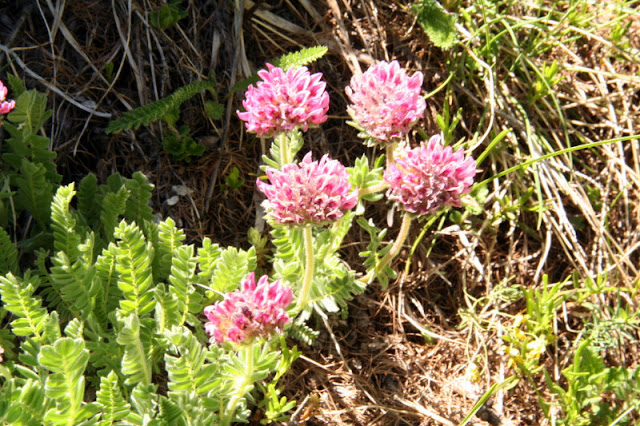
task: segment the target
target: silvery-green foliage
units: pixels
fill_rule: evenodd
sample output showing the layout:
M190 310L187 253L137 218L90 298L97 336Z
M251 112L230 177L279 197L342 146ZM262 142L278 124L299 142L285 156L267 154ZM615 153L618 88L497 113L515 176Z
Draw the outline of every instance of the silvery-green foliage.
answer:
M18 341L17 354L0 366L4 380L0 394L0 423L37 424L109 424L117 422L140 425L153 424L212 424L224 410L225 398L240 393L235 418L245 421L249 414L246 401L254 402L252 383L243 390L236 386L246 374L239 358L227 349L208 344L200 317L204 306L220 296L206 288L222 292L235 290L257 263L255 249L222 248L205 238L201 247L184 244L184 234L171 219L156 224L148 208L152 188L141 173L130 179L113 176L102 186L91 176L82 181L77 190L73 184L59 187L48 209L50 216L47 227L52 237L51 251L39 250L35 268L19 273L15 248L6 250L4 275L0 276L0 295L4 308L12 314L11 332ZM255 353L256 366L249 380L263 380L277 367L278 352L268 342ZM12 246L7 234L0 233L0 244ZM85 392L88 385L97 390L94 399ZM166 395L158 390L161 383L169 389ZM16 404L39 408L17 410Z

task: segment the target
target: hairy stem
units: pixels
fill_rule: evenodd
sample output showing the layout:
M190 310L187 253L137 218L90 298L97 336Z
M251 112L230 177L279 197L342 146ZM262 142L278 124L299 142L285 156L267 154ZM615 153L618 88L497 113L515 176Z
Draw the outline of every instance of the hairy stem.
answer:
M314 262L312 226L307 224L303 229L303 233L305 250L305 272L303 284L297 303L297 310L300 311L306 304L310 292L315 265Z
M389 188L389 184L385 181L382 181L377 184L366 188L359 189L358 191L358 195L361 199L364 196L375 193L383 191Z
M372 270L360 279L359 282L368 283L380 273L400 251L408 235L411 224L412 218L409 213L404 213L403 220L398 235L391 248L382 258L373 270Z
M386 146L386 163L387 165L394 162L394 152L397 146L397 142L389 142Z
M241 354L245 368L243 376L238 378L236 382L237 384L234 395L230 399L224 412L220 419L220 426L228 426L232 424L238 404L242 398L246 395L248 390L251 386L254 367L254 348L252 344L241 349L239 353Z
M286 164L290 163L291 159L290 158L290 150L288 142L288 138L287 133L283 132L276 136L276 139L280 148L280 167Z

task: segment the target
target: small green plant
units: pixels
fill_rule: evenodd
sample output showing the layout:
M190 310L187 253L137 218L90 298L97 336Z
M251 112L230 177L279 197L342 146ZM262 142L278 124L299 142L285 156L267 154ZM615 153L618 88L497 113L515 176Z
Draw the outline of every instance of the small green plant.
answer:
M122 117L109 123L106 130L107 133L115 133L133 128L136 129L142 125L148 125L154 121L163 120L168 126L169 134L165 136L162 142L164 150L177 161L191 162L192 158L200 156L204 153L205 147L197 142L190 136L191 130L188 126L183 125L176 128L180 115L180 107L182 103L204 90L210 90L215 94L216 83L215 79L193 82L177 90L172 94L160 100L124 113ZM207 113L213 118L220 117L223 106L213 101L207 101Z
M180 20L188 16L188 12L186 10L182 10L179 6L182 2L182 0L170 0L169 2L163 5L160 9L152 11L150 14L150 21L151 25L160 30L165 30L175 25Z
M230 190L236 190L240 188L244 185L245 181L240 177L240 173L238 168L234 166L229 174L225 178L225 183L226 187Z
M175 161L183 161L189 163L192 159L192 157L198 157L202 155L205 149L204 145L197 143L189 134L191 130L188 126L183 126L178 127L177 131L172 127L170 127L170 134L166 135L163 140L163 147L166 152L171 155Z
M631 369L623 366L617 367L608 367L599 352L599 348L593 346L589 339L584 339L575 351L572 364L561 372L568 382L567 390L555 383L546 373L547 385L557 397L562 411L562 416L557 419L557 424L576 426L621 424L619 425L631 425L632 420L626 416L633 410L637 410L640 406L640 372L639 368Z
M421 2L415 3L410 7L417 17L420 25L433 43L438 47L446 50L452 48L457 41L456 17L448 12L435 0L422 0Z

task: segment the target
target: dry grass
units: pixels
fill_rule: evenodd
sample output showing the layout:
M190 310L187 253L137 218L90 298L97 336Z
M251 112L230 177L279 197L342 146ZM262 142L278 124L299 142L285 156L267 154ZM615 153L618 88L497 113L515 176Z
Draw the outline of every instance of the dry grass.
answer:
M140 169L155 185L153 211L173 217L193 241L206 236L224 245L247 245L246 232L255 222L254 178L259 166L260 144L243 129L233 112L240 106L241 95L226 97L229 88L273 58L300 48L324 43L331 52L312 67L324 74L332 99L329 122L307 135L307 149L328 153L348 164L364 151L353 129L344 124L347 101L343 92L351 77L379 59L398 59L409 71L423 71L427 93L439 87L451 71L456 74L450 86L427 100L429 113L422 126L428 135L440 131L434 118L445 102L463 111L455 136L477 157L500 130L513 129L482 165L482 178L488 178L522 161L577 144L640 134L640 19L628 16L628 49L620 51L605 25L611 18L592 5L593 25L532 19L532 34L552 33L559 43L540 55L518 56L518 49L534 48L536 44L507 37L504 62L490 63L476 52L484 16L473 16L476 28L460 23L461 45L448 53L433 46L401 1L366 0L280 1L184 1L189 16L164 32L149 26L149 13L162 5L160 0L94 1L13 0L0 5L0 67L23 78L28 87L48 92L54 114L47 132L58 155L58 169L67 183L94 172L102 182L114 171L127 176ZM487 389L510 375L501 340L514 315L526 308L514 289L540 287L544 273L555 283L575 274L578 286L605 273L607 286L636 290L639 281L640 213L640 146L637 139L559 156L490 182L483 213L458 226L448 220L428 232L412 256L410 266L385 293L374 285L351 304L348 318L316 319L321 334L314 347L307 347L284 380L285 395L300 402L290 424L401 425L458 424ZM205 77L215 71L220 101L226 103L227 115L216 122L204 116L202 96L185 103L181 119L208 150L191 164L175 164L162 150L163 126L157 123L137 131L108 136L103 132L109 120L130 109L164 97L185 84ZM547 422L530 383L523 381L515 388L495 395L473 421L476 425L543 424ZM563 381L559 372L571 362L572 344L583 332L584 304L565 303L554 325L558 338L541 360L555 381ZM557 60L563 78L551 96L527 103L536 71ZM607 354L612 363L635 368L639 355L636 333L635 339ZM364 237L355 228L345 250L346 259L358 271ZM543 6L514 5L495 26L523 22L523 9L539 7L540 15L549 12ZM247 183L237 191L223 188L224 177L236 166ZM388 205L372 205L368 214L383 225ZM613 306L614 299L600 293L585 300L601 307ZM529 187L537 187L531 199L505 213ZM637 296L630 290L626 302L631 310L637 308ZM404 271L409 248L396 261L397 270ZM469 380L473 365L480 370L480 381ZM535 381L544 393L544 379ZM175 205L166 201L178 194Z

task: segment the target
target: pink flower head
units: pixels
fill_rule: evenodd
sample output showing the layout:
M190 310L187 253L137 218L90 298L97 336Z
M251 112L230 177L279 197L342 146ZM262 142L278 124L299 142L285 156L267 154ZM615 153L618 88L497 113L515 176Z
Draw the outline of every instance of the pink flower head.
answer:
M311 75L306 67L291 67L286 72L281 68L266 63L268 70L262 70L257 73L262 80L248 88L243 103L246 112L237 112L239 118L246 122L246 127L248 131L256 133L260 136L274 136L279 133L290 131L300 126L305 132L310 126L320 124L327 120L327 113L329 106L329 97L325 89L326 83L321 80L323 74L319 73Z
M460 149L453 153L451 146L444 147L440 142L440 136L436 135L431 138L428 143L412 149L408 149L396 154L395 162L390 164L384 174L384 179L391 186L386 195L391 199L397 201L406 212L422 215L435 212L442 206L449 205L457 207L461 207L460 196L469 192L474 180L476 163L472 157L464 158L464 152Z
M8 88L4 85L2 81L0 81L0 114L5 114L11 111L15 106L15 100L7 101L5 101L6 97L8 93Z
M279 224L302 225L309 223L320 225L337 220L343 216L344 212L353 208L357 203L357 189L352 191L347 170L339 161L331 159L325 154L319 161L313 161L310 151L299 164L290 163L283 166L281 171L267 166L266 173L271 184L257 180L257 186L266 196L263 206L269 215Z
M208 320L205 324L205 331L211 335L211 343L216 342L222 344L227 342L240 343L249 343L255 338L269 338L274 332L279 332L291 320L285 310L293 300L293 294L290 288L281 284L280 280L269 283L267 275L262 276L256 285L255 278L255 273L251 272L243 281L239 290L226 294L223 300L206 307L204 312Z
M404 137L416 121L423 116L426 106L424 98L420 95L423 78L422 72L416 72L410 78L396 60L389 63L384 61L372 66L360 76L352 76L351 85L345 89L348 96L352 103L347 109L355 123L368 137L380 142L390 142Z

